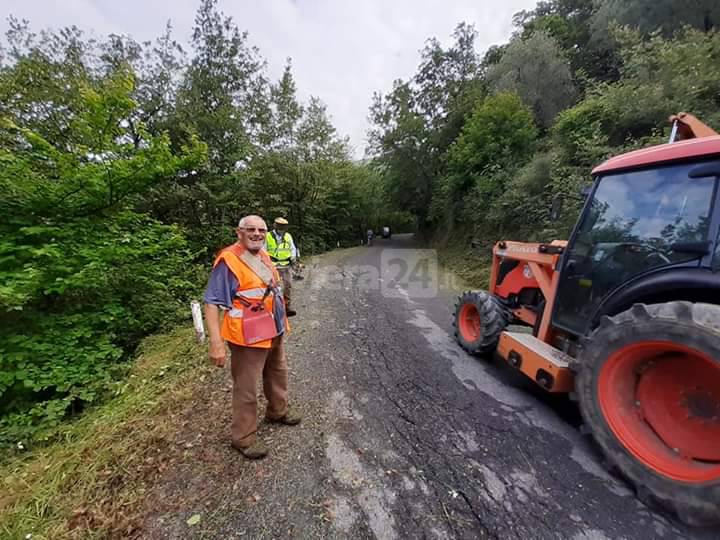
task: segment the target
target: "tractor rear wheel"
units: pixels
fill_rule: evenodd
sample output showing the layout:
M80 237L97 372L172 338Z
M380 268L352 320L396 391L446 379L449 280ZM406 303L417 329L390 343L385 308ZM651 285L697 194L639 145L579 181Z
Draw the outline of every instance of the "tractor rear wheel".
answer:
M508 324L507 316L504 308L494 296L484 291L473 292L469 291L459 297L458 302L455 307L455 315L453 323L457 340L464 350L472 354L485 354L495 350L501 333Z
M720 306L682 302L670 302L664 304L638 305L611 318L606 317L583 345L574 368L577 372L576 393L586 425L608 459L608 464L615 467L635 485L639 498L647 503L658 504L674 512L683 521L691 525L708 525L720 522Z

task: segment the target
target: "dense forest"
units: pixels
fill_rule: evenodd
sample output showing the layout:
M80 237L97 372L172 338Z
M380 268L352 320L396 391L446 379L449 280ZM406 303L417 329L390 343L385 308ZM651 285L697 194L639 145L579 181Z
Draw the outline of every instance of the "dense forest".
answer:
M346 139L337 133L320 98L300 102L290 60L279 80L270 80L265 60L236 22L219 11L215 0L201 0L189 45L177 43L169 25L154 42L138 43L129 36L89 37L75 27L37 33L28 22L10 18L0 55L0 447L27 446L53 437L63 419L119 391L137 343L187 317L189 299L199 296L213 252L230 241L239 215L287 216L304 254L357 243L368 226L413 227L436 244L468 245L471 238L549 239L566 236L581 202L575 195L589 180L591 167L610 155L661 141L668 135L667 115L685 110L720 128L720 5L711 0L548 0L514 17L514 32L509 43L478 52L473 20L459 23L448 48L435 38L426 41L416 73L373 97L367 159L358 164ZM568 195L563 220L551 223L547 209L557 194Z
M138 43L128 36L110 35L105 40L91 39L75 28L35 33L28 22L11 18L0 58L0 350L0 445L9 447L48 437L63 418L115 392L128 367L126 360L143 337L171 326L189 313L188 300L199 295L207 275L207 265L216 250L232 241L238 218L249 213L287 216L304 255L359 242L368 225L407 219L383 211L381 177L369 167L354 162L348 141L337 134L319 97L300 103L289 59L280 81L269 80L265 60L234 21L220 13L215 0L203 0L197 13L188 52L174 39L169 25L154 43Z
M549 0L539 2L534 10L517 13L513 20L515 31L509 43L479 53L476 48L477 32L469 22L457 25L452 46L443 48L437 39L427 40L416 74L405 80L397 80L389 93L375 95L371 111L370 151L383 172L389 198L396 207L414 213L422 232L437 243L467 246L474 237L489 245L497 239L544 240L567 237L581 203L580 190L589 184L592 167L611 155L668 140L670 113L690 111L710 125L720 129L720 41L720 4L711 0ZM559 223L550 221L548 209L557 194L565 196L565 210Z

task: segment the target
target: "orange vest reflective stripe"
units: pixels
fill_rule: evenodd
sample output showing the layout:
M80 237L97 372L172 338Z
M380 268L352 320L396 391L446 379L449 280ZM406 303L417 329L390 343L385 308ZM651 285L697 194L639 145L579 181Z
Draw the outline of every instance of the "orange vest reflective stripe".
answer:
M244 263L238 258L244 253L244 248L236 243L223 249L216 258L213 266L216 266L222 260L238 281L238 288L235 292L246 298L260 300L264 295L266 288L265 283ZM237 298L233 298L233 307L224 314L221 330L221 334L224 339L234 344L258 348L270 348L272 343L271 339L258 342L248 345L245 341L242 328L243 305ZM262 261L272 272L275 282L279 284L280 278L268 255L265 251L260 251L259 255ZM264 299L265 309L272 313L274 299L272 293ZM290 329L286 318L285 323L286 332Z

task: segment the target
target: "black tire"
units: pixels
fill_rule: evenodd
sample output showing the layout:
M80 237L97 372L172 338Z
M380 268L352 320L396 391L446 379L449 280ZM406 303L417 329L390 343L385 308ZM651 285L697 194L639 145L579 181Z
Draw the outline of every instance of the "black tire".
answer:
M495 297L486 291L467 291L460 296L456 305L453 323L456 339L463 349L472 354L481 355L495 351L501 332L508 326L508 316L505 309ZM459 319L461 312L467 303L476 309L480 319L480 333L473 339L469 336L463 334Z
M671 511L684 523L694 526L706 526L720 523L720 478L701 483L688 483L673 479L649 468L631 454L611 430L600 406L598 392L600 371L614 353L627 346L653 340L671 341L700 351L716 362L720 362L720 306L685 302L669 302L664 304L638 305L611 318L604 317L600 325L583 343L577 359L571 367L577 372L575 388L585 426L584 431L592 436L605 455L607 468L617 470L634 485L639 499L651 506L659 506Z

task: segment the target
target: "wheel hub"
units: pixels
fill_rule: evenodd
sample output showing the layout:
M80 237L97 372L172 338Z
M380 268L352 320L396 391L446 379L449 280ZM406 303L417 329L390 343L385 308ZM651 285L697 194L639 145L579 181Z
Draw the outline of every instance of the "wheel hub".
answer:
M693 393L685 393L683 405L690 411L691 418L697 418L705 420L718 422L720 418L720 400L708 392L698 391Z
M481 329L480 314L476 306L472 304L465 304L461 307L458 319L459 325L459 329L464 339L469 342L474 342L481 336Z
M720 380L713 380L713 367L701 359L682 355L675 355L656 362L644 372L639 381L636 389L641 415L668 447L686 458L714 462L720 461Z
M631 344L613 353L601 370L597 388L600 407L610 428L620 443L643 464L655 472L682 482L700 483L720 479L720 363L697 350L674 342L653 341Z

